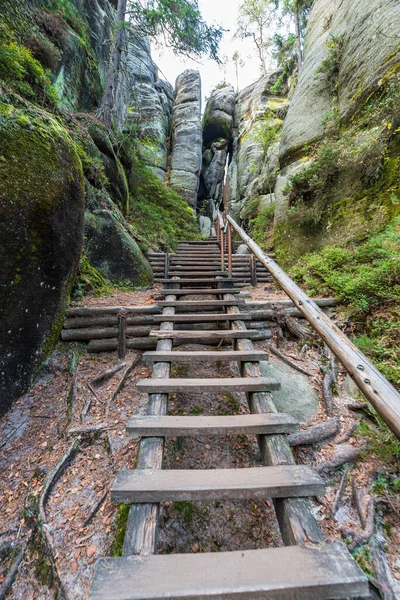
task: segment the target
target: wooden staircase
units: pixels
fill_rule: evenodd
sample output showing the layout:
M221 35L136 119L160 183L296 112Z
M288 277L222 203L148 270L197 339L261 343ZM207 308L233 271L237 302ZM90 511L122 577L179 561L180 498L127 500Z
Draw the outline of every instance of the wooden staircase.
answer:
M158 339L156 352L145 352L144 358L153 365L152 378L138 381L137 390L149 393L147 415L131 417L127 429L129 436L141 438L137 469L119 472L112 489L112 501L131 504L122 558L102 558L97 562L88 600L224 599L321 600L369 597L367 580L343 544L326 542L314 516L309 498L325 493L323 481L310 467L297 465L285 436L299 427L291 415L277 413L270 391L279 389L280 383L274 379L262 377L258 363L267 359L266 352L255 350L252 341L259 333L246 328L246 314L239 311L244 306L233 286L246 284L248 274L238 268L233 278L223 277L218 261L219 249L215 239L205 242L182 242L167 272L159 273L166 286L161 293L163 314L157 319L161 327L150 334ZM284 547L280 548L204 554L157 555L157 532L160 502L221 500L226 499L273 499ZM165 437L220 436L228 435L257 435L264 466L255 468L199 470L162 470ZM216 416L168 416L168 393L205 390L210 393L222 390L246 392L251 414ZM238 378L216 379L170 379L171 365L175 363L200 363L209 361L238 362L242 376ZM178 336L196 344L211 337L233 344L233 350L211 351L173 351L173 342ZM229 331L174 331L175 323L207 323L211 321L229 323ZM176 315L176 306L191 306L192 313ZM205 304L216 310L212 315L202 312ZM180 269L186 262L190 263L188 271ZM194 300L179 300L193 295L198 297ZM216 300L207 300L211 294Z
M165 282L165 278L182 277L190 275L190 279L203 279L207 277L211 278L226 275L225 270L220 270L227 265L222 265L220 248L216 238L211 238L206 242L181 242L178 246L176 254L171 254L159 252L149 253L148 258L154 274L155 282ZM232 275L240 279L239 285L254 285L271 281L271 276L265 267L251 255L232 254ZM227 253L227 239L225 238L224 244L225 256Z

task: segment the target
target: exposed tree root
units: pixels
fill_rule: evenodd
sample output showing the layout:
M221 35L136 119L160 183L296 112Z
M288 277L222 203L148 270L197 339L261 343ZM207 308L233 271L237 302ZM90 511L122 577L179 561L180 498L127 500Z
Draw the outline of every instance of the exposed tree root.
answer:
M95 505L88 516L83 525L84 528L87 527L94 518L99 510L106 499L108 494L107 490L100 499Z
M18 571L23 559L25 551L25 546L22 546L16 559L13 564L2 585L0 588L0 600L4 600L14 581L17 575Z
M336 444L341 444L348 441L352 436L355 431L359 425L361 421L362 420L358 420L348 429L344 432L342 436L341 436L336 440Z
M104 384L106 380L108 380L109 379L122 370L128 365L125 361L124 363L120 363L115 366L114 367L103 372L91 380L91 385L94 386L98 387Z
M346 487L349 468L348 464L346 466L340 482L335 498L334 502L332 506L331 513L332 517L334 517L336 513L339 508L342 497Z
M283 354L275 347L271 344L270 346L269 344L269 350L276 356L285 363L294 369L303 374L312 378L313 374L299 366L293 361L289 358Z
M327 371L324 376L323 382L322 389L323 396L326 409L328 416L332 416L334 409L333 397L332 390L332 386L333 380L331 372Z
M372 557L372 563L373 565L377 583L381 593L383 600L396 600L397 597L392 587L393 578L387 558L387 555L384 546L384 541L383 534L381 530L381 526L380 523L376 534L371 541L370 545Z
M351 529L344 526L340 528L342 532L346 537L350 537L352 540L348 547L351 553L358 547L368 542L374 533L375 523L374 525L375 517L375 498L371 497L368 504L366 525L364 529Z
M330 437L336 436L340 429L340 422L339 417L335 417L323 423L310 427L307 429L298 432L289 436L289 442L290 446L311 445L322 441Z
M338 468L347 463L356 461L362 454L367 449L364 447L355 448L351 447L348 447L343 450L341 450L334 455L332 459L321 464L316 467L316 470L320 473L327 473L333 470Z

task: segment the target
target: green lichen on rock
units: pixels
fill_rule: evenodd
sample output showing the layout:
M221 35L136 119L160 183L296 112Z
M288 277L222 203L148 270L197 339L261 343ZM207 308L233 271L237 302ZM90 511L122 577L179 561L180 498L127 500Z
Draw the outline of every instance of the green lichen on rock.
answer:
M0 363L4 384L0 391L0 410L7 408L13 400L27 388L41 363L52 349L58 338L65 309L78 264L83 238L84 189L82 167L73 142L67 130L50 114L3 91L0 101L12 107L12 111L0 111L0 236L2 240L0 258L2 266L0 280L2 303L0 310L0 328L4 334L1 340Z

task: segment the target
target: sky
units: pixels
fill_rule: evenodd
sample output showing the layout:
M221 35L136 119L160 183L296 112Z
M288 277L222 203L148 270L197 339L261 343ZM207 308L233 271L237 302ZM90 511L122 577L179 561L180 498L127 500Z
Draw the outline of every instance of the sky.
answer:
M230 83L236 88L236 71L231 58L237 49L245 64L239 71L239 88L243 89L255 81L260 77L260 69L253 45L250 40L238 40L232 39L237 28L238 9L243 0L199 0L199 6L205 21L209 24L218 23L228 30L223 37L220 48L220 57L227 57L229 61L226 66L219 66L215 61L206 60L200 64L192 60L178 57L171 51L167 49L158 48L153 45L151 56L160 69L160 76L174 85L178 75L186 69L197 69L201 72L203 92L203 111L205 100L216 86L223 81Z

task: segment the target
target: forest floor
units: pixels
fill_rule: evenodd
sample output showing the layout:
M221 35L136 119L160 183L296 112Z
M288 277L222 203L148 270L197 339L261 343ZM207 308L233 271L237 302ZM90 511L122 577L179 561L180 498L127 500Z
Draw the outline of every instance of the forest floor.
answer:
M125 436L125 427L131 414L145 414L147 395L135 392L137 379L149 377L152 369L140 360L115 399L111 399L126 369L141 353L129 352L123 369L97 386L89 386L94 377L118 364L117 353L87 354L85 345L60 343L33 386L0 421L0 458L2 467L0 478L0 589L21 548L25 548L23 558L13 585L7 597L11 600L51 600L58 576L67 599L75 600L85 598L96 558L120 553L127 510L111 503L109 491L118 470L134 467L140 443ZM340 432L337 436L311 446L303 446L294 450L298 462L321 467L342 452L367 448L349 468L336 513L332 515L332 508L343 474L342 466L322 473L327 485L325 497L313 502L314 513L328 539L352 538L340 528L362 530L360 519L370 520L372 510L372 529L377 537L381 536L387 546L394 587L400 592L400 503L397 485L399 460L391 451L391 437L384 437L368 410L357 413L347 408L348 403L361 398L351 398L345 370L339 366L333 414L340 418ZM206 552L281 546L282 542L272 503L256 501L200 503L176 502L162 505L158 548L160 552ZM261 465L256 439L244 436L222 438L173 439L166 442L165 468L187 468L248 467ZM322 393L324 358L319 344L307 344L280 332L279 351L310 373L308 380L320 398L319 407L305 428L328 420ZM199 392L171 397L169 404L170 414L240 414L249 411L243 394L210 394ZM103 298L86 298L78 305L93 306L132 306L154 304L157 288L142 292L119 292ZM172 377L222 377L239 376L235 364L222 366L217 363L174 367ZM73 457L43 504L45 525L38 516L39 504L46 478L75 443ZM256 301L287 299L272 283L248 290ZM354 553L360 565L372 575L374 568L374 549L366 543L359 546ZM70 430L107 424L108 429L95 435L79 435ZM353 427L361 420L370 424L360 432ZM269 342L256 342L257 349L268 349ZM362 497L357 510L355 488ZM280 360L272 354L270 363L278 365ZM205 349L196 345L184 349ZM340 441L347 431L348 439Z

